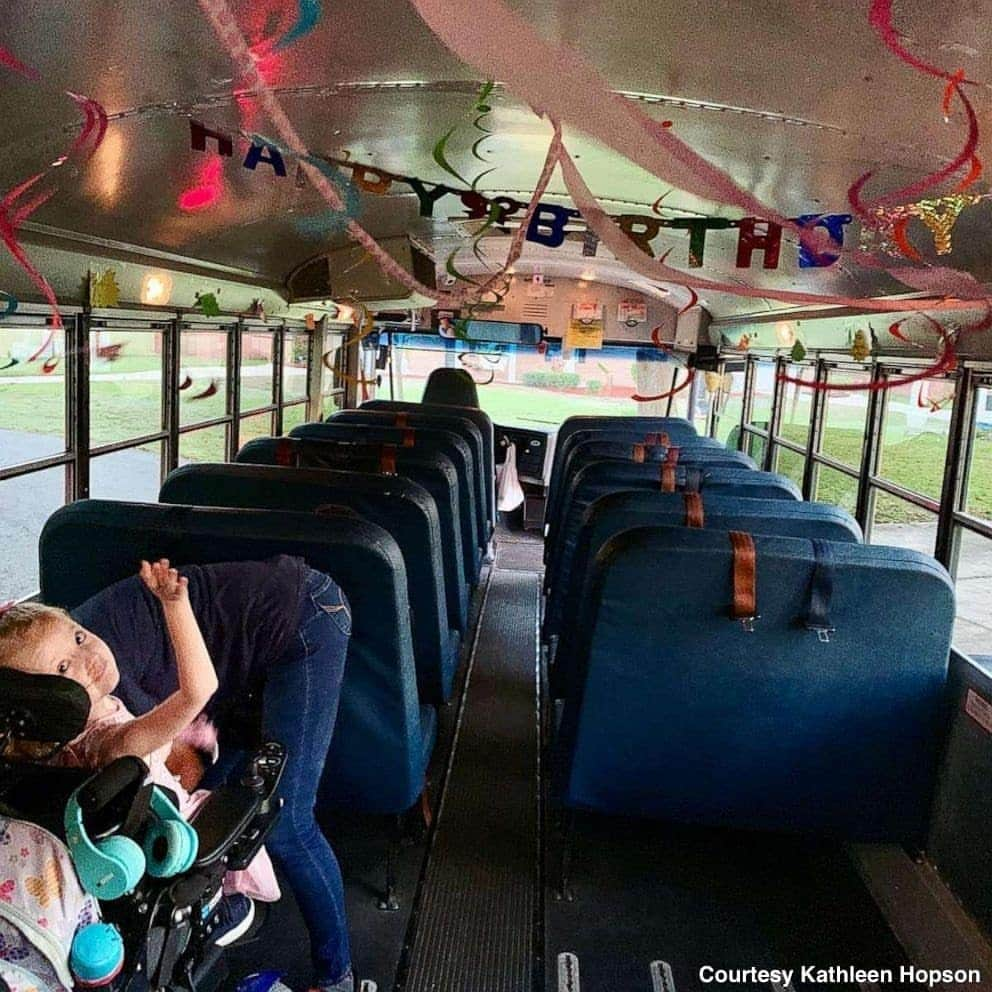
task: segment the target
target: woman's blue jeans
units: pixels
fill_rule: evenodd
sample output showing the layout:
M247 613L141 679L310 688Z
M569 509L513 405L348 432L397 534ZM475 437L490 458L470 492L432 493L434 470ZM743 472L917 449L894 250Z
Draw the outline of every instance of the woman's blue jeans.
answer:
M262 696L262 730L264 739L277 741L286 747L287 758L279 792L285 804L266 842L267 849L291 886L309 932L316 983L334 984L350 973L351 963L342 878L337 859L315 820L315 801L335 723L351 627L350 606L337 585L328 575L309 569L303 594L297 633L281 657L267 666ZM235 755L228 753L211 770L210 780L225 776Z

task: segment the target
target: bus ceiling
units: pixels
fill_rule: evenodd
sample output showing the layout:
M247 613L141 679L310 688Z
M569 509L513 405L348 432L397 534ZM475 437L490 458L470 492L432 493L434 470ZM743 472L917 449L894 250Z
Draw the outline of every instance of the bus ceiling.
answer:
M440 25L428 16L448 4L383 0L316 6L319 18L298 21L301 5L280 0L229 4L253 59L254 75L245 75L208 18L228 6L219 0L174 5L133 0L125 18L98 0L81 0L57 11L45 0L23 0L1 15L6 151L0 163L0 183L7 194L37 175L31 194L12 200L10 238L68 305L82 303L81 279L98 263L118 268L124 302L138 302L147 271L161 268L175 280L174 307L218 289L225 309L239 311L262 293L270 311L348 300L378 302L355 289L356 270L379 264L368 246L375 243L437 294L485 280L502 265L549 151L551 111L562 115L564 148L600 207L639 250L638 264L618 260L575 211L574 186L555 168L525 240L514 274L611 286L678 311L693 303L713 317L711 336L732 349L747 327L768 325L769 347L783 347L782 322L861 319L859 300L893 296L891 313L876 313L873 331L899 319L901 297L925 295L891 275L894 267L949 266L985 284L992 277L987 196L972 158L944 183L911 197L895 246L867 238L877 264L864 265L855 251L865 237L848 201L851 183L871 171L866 199L917 183L958 156L968 131L965 88L916 70L896 55L869 21L869 4L736 4L706 0L691 8L639 0L619 6L527 1L514 7L538 54L549 59L567 45L575 58L548 89L547 116L533 112L526 67L495 34L477 58L458 43L458 23ZM740 206L705 198L702 181L672 182L643 168L643 135L609 144L610 120L629 114L653 123L656 148L672 138L733 180L744 196L781 218L832 217L846 250L833 264L807 264L795 229L774 232ZM951 0L940 5L893 4L894 30L919 58L981 81L991 29L970 0ZM643 264L668 253L664 264L725 287L759 287L769 295L686 289ZM24 300L40 299L39 282L7 253L0 264L0 288ZM293 293L293 276L326 258L329 293ZM595 121L574 116L594 83L615 94ZM386 308L430 301L392 278L400 292L377 298ZM784 292L855 302L849 310L780 298ZM980 122L989 118L987 87L966 88ZM356 220L372 240L355 246L344 228ZM956 205L946 196L970 178L964 199ZM320 186L330 186L344 210L332 210ZM91 147L71 147L89 122ZM503 18L503 4L487 0L484 9ZM294 153L287 123L302 143ZM480 20L479 37L495 28Z

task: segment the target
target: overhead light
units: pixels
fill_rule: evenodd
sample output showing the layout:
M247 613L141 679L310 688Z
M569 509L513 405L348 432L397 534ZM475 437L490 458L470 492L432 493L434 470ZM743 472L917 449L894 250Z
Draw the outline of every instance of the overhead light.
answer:
M779 343L783 347L792 347L796 341L796 332L794 326L787 322L781 322L776 324L776 337Z
M168 273L161 271L153 271L145 274L142 280L140 292L140 299L143 304L155 306L167 305L171 295L173 284L172 278Z

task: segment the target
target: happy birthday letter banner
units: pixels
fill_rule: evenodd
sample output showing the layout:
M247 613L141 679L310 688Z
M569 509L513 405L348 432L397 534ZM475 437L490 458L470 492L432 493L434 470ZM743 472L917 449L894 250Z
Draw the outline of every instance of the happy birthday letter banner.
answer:
M783 226L776 222L754 217L735 219L703 216L668 217L640 214L609 215L611 220L646 256L657 257L652 243L664 230L682 230L688 232L688 268L703 268L708 231L737 229L736 268L750 269L758 252L763 270L777 270L780 261ZM389 194L396 184L407 186L417 197L421 217L432 218L440 201L447 197L457 198L465 209L460 219L492 220L503 232L522 218L528 204L508 195L487 196L481 192L394 173L368 164L325 156L314 156L333 168L352 188L377 197ZM583 256L595 257L600 239L585 225L579 210L540 201L527 226L525 240L551 248L562 246L568 234L579 233L583 238ZM800 228L823 228L835 250L816 254L805 244L798 244L798 268L827 268L836 262L844 245L845 227L852 222L852 215L810 213L787 219ZM957 201L946 208L922 209L916 203L902 208L904 218L917 217L932 233L937 254L951 253L951 229L962 209L985 197L945 197ZM249 144L242 166L251 171L267 165L278 178L289 175L280 147L256 136ZM207 151L211 140L222 157L234 157L234 138L191 119L190 126L192 150ZM890 253L919 259L919 253L908 244L903 236L875 246ZM864 240L876 238L873 230L862 231Z

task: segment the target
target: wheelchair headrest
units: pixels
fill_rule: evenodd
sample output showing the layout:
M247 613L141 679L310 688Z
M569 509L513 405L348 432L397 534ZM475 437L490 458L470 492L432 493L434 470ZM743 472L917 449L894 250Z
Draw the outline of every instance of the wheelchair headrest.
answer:
M421 401L426 404L438 404L448 406L479 408L479 403L476 385L470 373L465 370L444 367L434 369L430 374L426 383Z
M84 730L90 711L90 702L87 692L78 682L58 675L30 674L7 668L0 668L0 738L17 739L50 743L65 743L77 737Z

